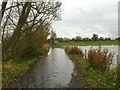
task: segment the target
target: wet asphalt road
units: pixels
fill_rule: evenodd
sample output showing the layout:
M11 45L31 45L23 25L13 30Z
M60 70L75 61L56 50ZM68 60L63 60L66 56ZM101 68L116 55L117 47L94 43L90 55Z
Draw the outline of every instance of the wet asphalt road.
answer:
M42 59L37 61L31 68L31 69L27 70L29 71L27 72L16 82L15 87L20 88L64 88L68 87L68 85L72 76L71 75L71 74L73 71L74 66L71 60L69 60L68 56L65 54L64 49L54 48L56 49L51 49L48 54L48 56Z

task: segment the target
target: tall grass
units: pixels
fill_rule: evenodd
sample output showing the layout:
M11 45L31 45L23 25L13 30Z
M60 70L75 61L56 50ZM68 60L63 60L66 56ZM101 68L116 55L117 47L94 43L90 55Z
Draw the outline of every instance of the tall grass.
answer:
M87 57L85 58L80 56L78 48L79 49L80 49L82 53L83 57L85 55L79 47L65 47L65 51L74 62L74 59L80 68L78 69L80 69L80 73L83 74L85 80L88 84L89 85L93 88L93 87L98 88L98 87L101 88L101 87L106 88L112 88L119 87L119 81L120 77L119 76L119 72L117 76L117 73L116 68L114 68L110 69L111 63L112 65L114 53L110 52L109 52L107 48L104 49L100 47L96 49L91 48L91 49L88 50ZM119 69L118 71L120 71Z
M99 69L99 68L104 70L108 70L110 67L113 61L113 59L114 53L110 52L109 52L107 48L102 49L100 46L99 48L95 49L91 48L88 52L88 60L90 65L95 68Z
M13 84L14 84L16 80L19 80L17 79L21 76L29 69L30 65L31 65L38 59L32 59L28 60L11 60L4 62L2 62L2 88L11 88Z
M116 68L113 68L108 71L104 72L99 69L97 69L91 68L88 61L82 58L77 55L73 54L70 54L69 56L72 61L75 61L76 65L78 65L80 74L84 75L83 76L83 80L85 80L87 84L90 88L103 88L103 90L106 90L106 88L110 88L108 90L111 88L113 88L110 90L115 90L113 89L115 88L118 86L116 81L117 79L117 75ZM119 85L119 82L118 83ZM115 89L116 90L118 89Z
M81 48L79 47L74 47L76 46L72 47L66 47L64 48L66 53L70 54L74 54L79 55L82 57L84 56L84 54Z
M102 49L100 45L99 48L95 49L94 49L91 47L90 51L89 49L87 55L86 56L89 56L88 57L84 59L88 59L86 60L90 63L89 64L92 68L104 70L104 71L110 69L111 63L112 65L114 53L110 52L109 52L107 48ZM82 50L80 47L75 46L73 47L66 47L64 48L66 53L69 54L74 54L78 55L82 57L84 57L85 55Z

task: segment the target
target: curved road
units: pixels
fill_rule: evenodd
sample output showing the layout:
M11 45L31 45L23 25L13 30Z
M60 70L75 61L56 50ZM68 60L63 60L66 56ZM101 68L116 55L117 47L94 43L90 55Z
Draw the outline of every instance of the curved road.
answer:
M70 81L71 77L71 72L72 74L74 66L73 63L69 59L66 54L65 55L64 49L54 48L56 49L50 49L50 52L49 52L47 57L43 58L42 60L38 60L31 68L31 69L27 70L29 71L25 73L22 78L19 79L16 84L15 87L20 88L64 88L68 87L68 85Z

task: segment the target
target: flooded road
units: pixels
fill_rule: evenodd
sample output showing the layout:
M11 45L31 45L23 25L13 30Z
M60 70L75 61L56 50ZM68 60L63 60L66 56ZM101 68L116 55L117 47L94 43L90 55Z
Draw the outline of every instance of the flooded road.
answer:
M26 71L26 75L25 73L21 79L20 77L20 79L15 86L15 87L24 88L63 88L68 87L69 81L70 83L71 75L71 74L73 71L74 66L71 60L69 60L68 56L65 54L64 49L54 48L56 49L50 49L50 50L47 57L43 58L42 60L38 60L31 68L27 73Z

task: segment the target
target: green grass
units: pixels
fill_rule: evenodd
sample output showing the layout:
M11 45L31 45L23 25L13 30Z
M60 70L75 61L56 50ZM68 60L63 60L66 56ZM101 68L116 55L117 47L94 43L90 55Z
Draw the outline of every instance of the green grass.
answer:
M79 71L86 77L84 77L88 84L89 85L91 86L89 87L96 88L102 88L100 87L105 88L115 88L116 86L116 79L117 77L116 68L114 68L108 71L104 72L103 72L100 70L91 68L88 62L86 61L88 60L85 60L79 56L74 54L69 54L70 59L76 62L78 66L79 68L80 66L80 70Z
M57 43L57 47L61 47L60 48L64 46L93 46L91 45L96 46L101 45L101 46L105 45L120 45L120 43L118 44L118 41L117 40L114 40L110 41L82 41L76 42L72 41L68 42L59 42Z
M3 64L2 67L3 65L2 74L2 87L6 88L11 87L11 86L14 82L14 80L15 80L21 76L23 75L21 74L23 74L29 69L30 65L32 65L35 61L37 59L31 59L29 60L16 60L12 61L11 59L11 61L7 61L2 63Z
M8 57L7 59L2 59L3 63L2 61L2 86L3 88L7 88L12 87L13 83L14 85L14 81L15 81L26 72L35 61L38 60L37 58L41 59L39 58L41 58L46 56L49 50L47 49L47 50L43 48L47 48L45 46L41 49L40 48L41 55L40 56L36 55L37 56L28 57L24 58L26 57L19 59L21 58L12 58Z

